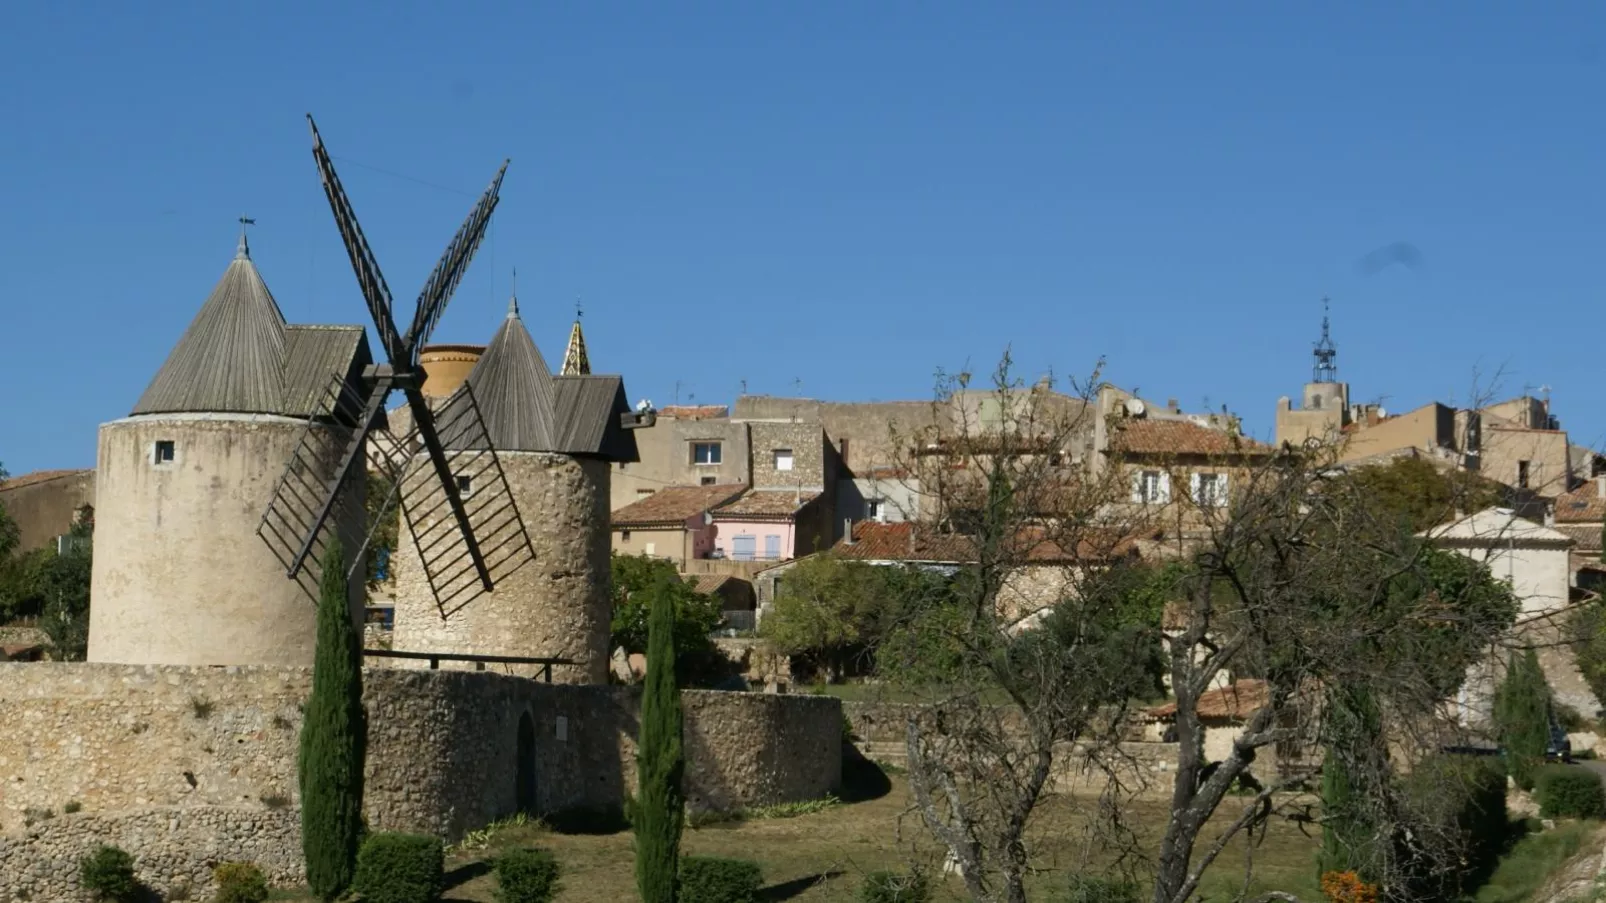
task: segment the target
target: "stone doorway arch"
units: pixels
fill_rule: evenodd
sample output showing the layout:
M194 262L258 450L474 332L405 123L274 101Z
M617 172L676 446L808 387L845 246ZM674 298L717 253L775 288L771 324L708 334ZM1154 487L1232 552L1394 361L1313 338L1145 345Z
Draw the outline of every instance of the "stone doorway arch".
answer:
M528 710L521 714L517 731L515 773L515 802L517 811L534 815L537 810L537 798L535 732L532 715Z

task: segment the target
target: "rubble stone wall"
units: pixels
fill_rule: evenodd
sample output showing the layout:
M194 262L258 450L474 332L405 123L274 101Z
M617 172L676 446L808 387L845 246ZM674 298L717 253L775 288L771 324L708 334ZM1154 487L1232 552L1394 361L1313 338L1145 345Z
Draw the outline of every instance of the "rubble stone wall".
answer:
M0 901L86 901L92 898L78 886L79 861L102 844L116 845L134 856L136 878L166 899L210 899L213 886L212 869L226 861L250 861L262 868L271 883L278 885L301 884L303 874L298 810L200 806L183 808L149 808L110 815L87 813L57 815L14 835L0 835Z
M300 805L295 776L301 708L311 686L308 668L141 666L70 663L0 663L0 705L9 729L0 733L0 837L41 827L71 807L86 814L109 815L159 808L276 812ZM450 839L525 807L548 813L572 808L618 808L633 785L639 694L627 688L551 684L488 672L430 671L365 668L364 700L369 722L365 807L369 823L378 830L426 831ZM688 763L685 794L693 808L727 809L820 798L840 782L842 709L836 699L687 690L683 695Z

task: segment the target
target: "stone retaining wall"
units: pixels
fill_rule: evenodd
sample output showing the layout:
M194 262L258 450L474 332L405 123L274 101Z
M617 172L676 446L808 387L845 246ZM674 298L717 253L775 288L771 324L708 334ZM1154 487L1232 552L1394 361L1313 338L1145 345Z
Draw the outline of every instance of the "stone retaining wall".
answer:
M272 884L299 884L303 879L298 810L199 806L183 808L150 808L112 815L88 814L60 815L41 821L19 834L0 837L0 901L85 901L91 898L78 887L79 860L103 843L118 846L133 855L138 878L166 898L183 888L191 892L189 899L210 899L213 868L225 861L252 861L263 869Z
M86 813L113 814L153 807L226 807L268 812L299 805L295 766L302 705L311 684L308 669L283 667L202 667L0 663L0 704L8 729L0 733L0 834L19 832L74 803ZM364 669L364 699L369 718L365 813L375 829L425 831L451 839L526 806L540 812L619 806L633 784L639 694L624 688L554 685L494 673ZM692 808L724 809L818 798L835 789L840 780L842 711L837 700L819 697L690 691L683 694L688 762L685 793Z

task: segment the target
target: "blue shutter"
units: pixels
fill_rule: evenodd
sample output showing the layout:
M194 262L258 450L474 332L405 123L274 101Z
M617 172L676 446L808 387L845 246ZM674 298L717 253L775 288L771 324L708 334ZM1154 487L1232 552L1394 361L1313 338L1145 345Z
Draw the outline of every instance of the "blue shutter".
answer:
M779 535L765 535L764 550L765 558L773 560L780 558L781 538Z
M732 538L733 558L737 560L751 560L755 559L756 543L756 537L752 535L737 535Z

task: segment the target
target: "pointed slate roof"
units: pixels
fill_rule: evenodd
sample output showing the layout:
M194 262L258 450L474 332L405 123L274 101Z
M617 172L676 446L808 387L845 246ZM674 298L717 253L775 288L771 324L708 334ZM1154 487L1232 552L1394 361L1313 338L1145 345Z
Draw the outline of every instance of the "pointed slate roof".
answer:
M510 300L507 316L465 381L471 387L492 444L498 451L557 451L557 399L553 376L520 317L516 297Z
M278 413L284 394L284 364L287 341L285 319L250 257L243 233L235 257L131 413L218 412Z
M569 338L560 375L567 376L591 375L591 368L579 318L577 317L573 324Z

